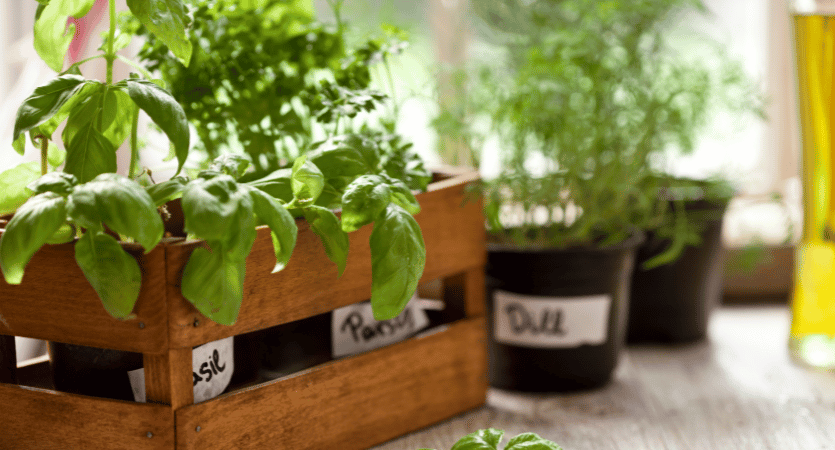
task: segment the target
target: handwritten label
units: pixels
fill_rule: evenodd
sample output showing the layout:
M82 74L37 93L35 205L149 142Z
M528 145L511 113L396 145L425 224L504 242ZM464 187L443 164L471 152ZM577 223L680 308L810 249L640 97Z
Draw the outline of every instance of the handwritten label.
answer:
M549 297L518 294L500 290L494 292L494 338L501 343L525 347L546 348L571 348L583 345L600 345L606 341L612 298L607 294L575 297Z
M222 393L230 383L234 369L234 360L233 337L208 343L194 348L192 357L194 402L198 403L216 397ZM145 383L144 368L128 372L135 401L145 403Z
M332 320L332 351L334 357L338 357L365 352L404 340L429 325L429 320L424 310L418 306L415 297L407 305L403 312L393 319L384 321L376 321L373 317L370 301L351 305L333 311Z

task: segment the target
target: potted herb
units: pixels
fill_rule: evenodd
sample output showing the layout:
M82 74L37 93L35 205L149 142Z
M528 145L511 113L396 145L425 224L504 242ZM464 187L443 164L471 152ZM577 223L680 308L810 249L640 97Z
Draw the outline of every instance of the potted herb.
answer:
M687 151L711 108L711 72L678 56L667 44L664 33L670 18L699 2L597 2L585 0L481 3L474 5L486 41L500 45L490 64L482 65L477 76L461 77L468 99L457 109L443 111L437 122L440 132L466 143L477 163L485 143L498 142L501 163L497 176L484 184L490 242L488 270L491 329L491 383L498 387L517 390L548 391L599 386L610 378L625 336L634 257L644 230L671 237L673 244L652 255L655 263L673 261L692 237L678 203L664 196L671 177L659 172L658 161L673 144ZM729 77L724 84L745 84L738 78Z
M454 444L451 450L498 450L504 435L504 431L490 428L476 431L461 438ZM544 439L534 433L523 433L514 437L504 446L504 450L520 450L524 449L537 450L563 450L560 446L550 440ZM419 449L422 450L430 450L428 449Z
M236 155L221 155L191 178L177 174L170 180L145 187L139 184L137 117L142 109L170 139L179 174L189 154L189 126L183 107L140 65L115 54L130 43L131 27L118 28L114 1L109 2L109 29L98 56L107 62L107 79L103 82L83 78L78 62L27 98L19 109L14 132L15 150L24 151L27 136L41 149L41 175L19 192L3 192L2 210L15 210L0 238L0 266L7 284L22 284L26 265L39 249L47 244L74 243L75 260L109 314L117 320L131 320L144 277L137 260L154 251L165 233L162 216L172 200L180 200L186 237L204 242L190 254L180 282L181 293L201 314L220 324L234 325L242 302L247 258L253 248L259 223L270 227L274 257L274 273L282 270L291 258L298 231L294 215L304 217L341 273L346 267L349 243L348 233L375 222L369 243L372 263L371 301L376 317L384 319L396 316L412 296L425 263L425 248L420 229L411 215L421 210L410 188L398 177L406 174L390 155L383 154L377 142L355 136L334 137L318 145L314 153L291 158L286 169L265 179L244 180L250 160ZM176 59L187 66L195 50L187 31L193 17L180 1L150 3L133 0L127 2L134 18L170 50ZM54 0L39 7L36 28L36 49L55 71L63 70L63 55L71 39L51 29L64 24L68 16L83 17L90 9L94 1ZM379 99L336 85L339 97L322 108L338 122L355 103L369 111ZM116 149L130 137L131 158L126 177L116 174ZM142 73L121 81L111 78L115 61L127 62ZM63 152L51 145L53 132L64 121ZM24 168L11 169L13 174L25 175ZM287 191L270 191L275 186L287 187ZM342 209L339 218L331 208Z

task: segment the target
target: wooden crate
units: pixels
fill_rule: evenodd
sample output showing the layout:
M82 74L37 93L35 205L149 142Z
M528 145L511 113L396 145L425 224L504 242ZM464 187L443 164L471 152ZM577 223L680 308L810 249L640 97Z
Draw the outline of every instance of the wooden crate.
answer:
M107 449L363 449L484 404L487 386L484 308L484 228L479 201L467 201L467 186L478 178L471 172L448 173L438 177L426 193L417 195L423 211L415 216L423 231L427 252L424 281L443 279L447 309L458 310L462 318L432 333L360 355L336 360L278 379L228 393L195 405L192 388L192 348L201 344L306 318L370 298L370 225L350 235L349 263L341 279L308 225L300 219L298 244L285 271L271 275L274 259L269 229L261 227L247 263L244 300L236 325L227 327L212 323L193 308L179 293L179 278L191 252L200 243L168 238L148 254L135 253L144 274L135 319L120 322L109 317L74 261L72 244L47 246L34 255L21 286L10 286L0 280L0 335L29 337L88 346L143 353L147 404L95 398L14 384L14 363L0 361L0 448L10 449L98 448ZM8 347L10 338L0 339L0 357L4 341Z

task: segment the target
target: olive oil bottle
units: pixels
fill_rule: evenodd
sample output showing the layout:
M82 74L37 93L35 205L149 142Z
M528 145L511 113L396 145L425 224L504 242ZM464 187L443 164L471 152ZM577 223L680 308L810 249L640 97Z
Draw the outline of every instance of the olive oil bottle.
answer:
M802 144L803 234L796 250L795 281L792 302L792 319L790 335L790 352L795 360L804 364L824 368L835 368L835 154L833 154L835 133L835 6L832 1L810 1L796 0L793 11L797 77Z

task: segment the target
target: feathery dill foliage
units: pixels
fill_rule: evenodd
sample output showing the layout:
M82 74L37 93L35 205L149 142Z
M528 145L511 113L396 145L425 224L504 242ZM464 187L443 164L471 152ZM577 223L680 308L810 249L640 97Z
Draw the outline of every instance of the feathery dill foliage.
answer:
M455 109L443 110L436 123L441 133L468 143L476 154L487 139L498 137L501 155L500 176L484 183L488 228L496 240L527 246L607 245L622 241L635 229L672 228L669 201L658 201L658 190L670 180L654 171L655 164L672 146L690 152L698 135L717 106L755 112L760 102L738 64L725 59L718 72L675 52L666 38L672 20L685 10L706 11L699 0L598 1L594 0L485 0L472 3L483 45L492 45L503 56L469 71L477 75L457 77L467 101ZM690 231L680 226L670 232L683 240Z

